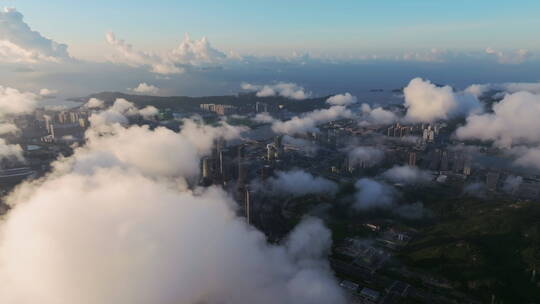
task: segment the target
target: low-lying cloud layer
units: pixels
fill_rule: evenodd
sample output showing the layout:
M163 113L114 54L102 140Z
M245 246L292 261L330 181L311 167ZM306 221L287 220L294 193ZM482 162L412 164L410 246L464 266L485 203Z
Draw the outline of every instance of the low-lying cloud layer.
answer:
M89 118L90 123L95 127L101 126L105 125L105 126L116 123L124 125L128 123L128 117L139 115L144 118L148 119L158 114L158 109L152 106L148 106L142 109L138 109L134 104L124 99L118 98L111 107L104 111L97 113L93 113ZM98 101L90 99L87 106L98 107L103 104ZM88 104L90 102L93 104Z
M293 170L289 171L285 171L277 172L275 177L270 178L267 182L273 193L277 193L289 195L300 196L308 194L319 194L332 195L336 193L337 189L337 184L327 179L320 177L316 177L302 170Z
M432 122L438 120L442 120L459 116L466 116L470 113L477 113L482 111L483 106L475 96L466 92L456 92L449 86L439 87L429 81L419 78L415 78L404 88L405 104L407 111L405 119L411 122Z
M365 146L361 146L359 147L355 147L348 152L349 165L355 166L357 165L361 165L365 167L370 167L375 165L381 162L384 158L384 150L375 147Z
M55 162L51 173L42 179L24 184L7 198L12 208L0 224L0 293L5 303L82 304L255 303L345 303L344 295L334 278L326 259L331 243L330 232L319 219L305 218L280 245L268 245L264 235L236 216L236 204L220 187L198 188L189 181L198 174L199 162L218 137L228 139L238 136L240 131L231 126L206 126L195 120L185 120L180 134L164 128L150 129L144 126L125 127L116 123L109 124L106 131L93 125L87 132L88 144L75 150L73 155Z
M311 93L307 91L302 87L294 83L279 82L275 84L257 85L248 83L242 83L241 88L244 90L256 92L256 96L261 97L268 97L279 96L296 100L303 100L309 98L311 95Z
M353 203L353 208L357 210L365 210L373 208L387 208L391 206L394 202L395 190L390 186L382 182L377 181L369 178L363 178L354 183L357 190L356 195L356 200L354 204Z
M329 97L326 101L327 104L334 105L347 106L352 104L357 103L357 98L349 93L343 93L345 94L340 94Z
M17 160L20 161L24 161L23 152L22 147L21 149L20 145L9 144L2 138L0 138L0 160L7 159Z
M405 165L403 166L394 166L393 168L389 169L382 174L382 176L392 182L409 184L424 183L431 181L432 177L430 173L419 169L415 167Z
M343 106L333 106L328 109L321 109L310 112L302 116L296 116L289 120L285 121L275 121L272 125L272 130L277 133L292 135L310 132L319 132L317 125L336 120L353 117L353 114L350 110Z
M360 125L364 125L365 126L370 125L387 124L395 123L398 119L397 115L393 112L386 110L381 107L376 107L372 108L369 104L363 103L361 107Z
M35 109L37 105L39 100L39 96L33 93L29 92L22 92L14 88L6 87L0 85L0 117L4 116L26 114L31 112Z
M513 145L522 143L529 144L533 144L540 143L540 119L540 95L536 95L528 92L520 92L506 95L503 100L493 105L493 113L478 114L469 116L465 125L457 129L456 134L457 138L462 139L476 139L495 142L499 146L509 147Z

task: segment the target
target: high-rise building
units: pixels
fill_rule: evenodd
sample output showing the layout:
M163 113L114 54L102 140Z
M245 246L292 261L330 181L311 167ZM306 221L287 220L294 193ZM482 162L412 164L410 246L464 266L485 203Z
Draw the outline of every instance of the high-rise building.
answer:
M463 174L467 176L471 175L471 158L472 157L469 156L465 157L463 169Z
M486 185L488 189L489 190L493 191L497 190L500 174L499 172L488 172L486 176Z
M267 159L268 161L272 161L277 158L278 153L274 143L270 144L267 144Z
M46 129L49 135L50 133L51 135L52 129L52 118L50 116L46 115L44 115L45 125Z
M438 170L440 165L441 157L441 151L438 149L436 149L432 151L430 160L429 169L432 170Z
M268 112L268 104L266 103L260 102L256 102L255 108L257 113Z
M238 148L238 173L237 186L239 190L244 189L245 185L247 181L247 166L245 160L245 147L241 144Z
M440 170L443 171L448 171L449 167L448 151L442 151L441 160Z
M414 167L416 166L416 160L417 162L416 157L416 152L409 152L408 163L409 166Z
M201 167L202 175L201 173L202 178L210 178L211 172L211 158L209 157L205 157L201 160L202 162Z
M263 181L267 179L271 176L272 176L273 172L273 167L269 165L266 165L261 168L261 178Z
M251 193L249 187L246 187L244 195L244 208L246 219L247 224L251 224L252 211L251 200Z

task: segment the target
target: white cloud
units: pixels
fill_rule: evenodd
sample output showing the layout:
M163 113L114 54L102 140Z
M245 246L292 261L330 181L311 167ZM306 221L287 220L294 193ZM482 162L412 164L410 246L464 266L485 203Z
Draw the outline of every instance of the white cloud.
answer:
M9 123L0 123L0 135L11 134L15 134L19 132L20 132L20 130L15 124Z
M499 63L504 64L520 64L524 62L531 57L531 53L525 49L519 49L513 52L505 52L489 47L485 49L485 53L489 55L494 57Z
M82 106L91 109L95 109L104 108L105 106L105 102L102 100L95 98L91 98Z
M474 95L464 92L454 92L450 86L439 87L426 80L419 78L414 78L404 89L406 113L405 119L412 122L432 122L438 120L447 119L461 115L465 116L470 113L477 113L482 111L482 105Z
M291 145L294 149L301 151L307 155L310 156L314 156L318 150L320 148L319 147L316 142L308 140L302 138L298 138L287 135L284 135L282 141L283 139L283 144L289 146L290 149Z
M406 165L402 166L394 166L393 168L389 169L382 174L383 177L393 182L400 183L412 184L419 183L426 183L432 180L432 176L429 172L421 170L415 167L411 167Z
M510 175L506 177L506 178L503 185L503 191L507 192L508 193L514 193L517 191L523 180L524 179L520 176L516 176Z
M410 61L427 62L442 62L447 61L449 53L445 50L441 50L436 48L432 48L431 50L422 52L408 52L404 54L400 57L397 58L400 60Z
M184 119L182 127L181 134L189 139L197 148L200 153L208 153L210 150L216 139L221 138L228 140L236 139L241 137L241 133L246 131L249 129L244 126L233 126L221 121L217 127L206 125L203 121L192 118L193 119Z
M337 190L337 185L333 182L327 179L320 177L316 177L302 170L292 170L285 172L281 171L276 173L276 177L269 178L267 182L271 188L272 193L282 193L290 195L299 196L310 194L321 194L334 195Z
M347 106L353 104L357 102L357 98L349 93L344 93L346 94L340 94L329 97L325 102L331 105L336 105Z
M305 218L290 234L281 245L269 245L264 235L236 216L235 203L221 188L192 188L179 180L188 179L197 171L202 150L219 135L231 135L229 131L199 125L194 121L179 133L163 128L152 129L135 125L127 129L115 124L109 133L98 133L90 128L87 146L75 149L74 154L55 163L52 173L38 181L24 184L8 197L8 201L12 208L0 224L0 293L6 303L80 304L213 303L297 303L302 304L345 303L344 295L333 276L327 260L331 244L331 233L319 219Z
M353 166L362 164L363 166L368 167L374 166L382 161L384 157L384 151L380 149L374 147L364 146L354 148L348 152L349 161L349 165Z
M398 118L396 114L390 111L386 110L381 107L372 108L369 104L363 103L361 106L361 111L362 111L360 119L360 124L363 125L391 124L398 120Z
M503 100L493 105L493 113L478 114L469 116L465 125L456 130L456 134L459 139L478 139L488 141L493 141L499 146L503 146L508 147L516 144L525 143L531 144L540 143L540 119L540 96L526 92L520 92L512 94L506 95Z
M132 88L128 89L130 91L141 94L155 95L159 94L160 90L159 88L153 85L149 85L149 84L142 82L144 83L140 83L136 88Z
M535 94L540 94L540 82L532 82L528 83L524 82L513 82L515 83L508 82L510 83L494 84L474 84L468 87L465 91L470 93L478 97L482 96L482 95L491 90L503 91L509 93L514 93L518 92L523 91L529 92Z
M135 67L149 67L151 72L159 74L178 74L183 72L186 65L196 65L217 63L226 58L226 55L218 50L213 48L205 37L199 40L191 40L187 34L184 39L178 47L165 54L159 54L141 51L137 50L130 44L121 39L116 38L114 33L110 32L106 34L106 39L109 45L113 46L119 56L114 57L113 62L122 63Z
M118 124L125 125L129 122L128 117L139 115L146 119L150 119L158 113L158 109L153 106L147 106L144 108L139 110L134 104L122 98L118 98L111 107L101 112L93 113L89 118L91 125L95 128L107 128L111 125ZM97 101L93 101L91 100L94 106L103 106Z
M528 83L522 82L520 83L507 83L503 84L503 87L507 92L512 93L523 91L529 92L535 94L540 95L540 82L536 82Z
M279 82L275 84L269 85L255 85L243 82L241 86L243 90L252 91L256 92L256 96L261 97L266 97L279 96L296 100L303 100L308 98L311 96L311 92L307 92L304 88L294 83Z
M540 170L540 146L535 147L519 147L512 149L512 153L517 157L514 163L519 166L526 168L535 168Z
M117 52L119 56L114 57L113 60L116 63L122 63L134 67L141 67L145 66L149 67L151 72L159 74L178 74L184 72L183 68L177 67L174 62L164 56L156 54L135 50L132 45L121 39L116 38L115 34L111 32L106 34L106 39L109 45L113 46Z
M38 103L39 98L36 94L29 92L22 92L16 89L8 87L0 86L0 116L26 114L32 112L36 107Z
M287 121L275 121L272 125L272 130L277 133L292 135L310 132L319 132L317 125L340 119L349 118L353 116L352 112L344 106L333 106L328 109L321 109L310 112L300 117L296 116Z
M477 97L478 98L482 96L484 94L491 89L491 86L488 84L475 84L471 85L464 90L465 92L473 95Z
M54 97L54 95L58 94L58 90L43 88L39 90L39 95L46 98L49 97Z
M355 186L357 190L356 195L356 201L352 207L358 210L364 210L374 208L386 208L391 207L394 201L395 191L392 187L386 184L372 179L366 178L362 178L356 182Z
M276 121L268 112L264 112L262 113L258 113L253 119L253 121L260 123L271 123L275 121Z
M18 145L8 144L4 139L0 138L0 160L7 159L12 159L22 161L24 161L23 153L22 148Z
M0 62L21 63L57 62L70 59L66 44L60 44L54 41L44 37L38 32L32 30L23 20L23 15L14 9L8 8L4 8L0 13Z
M173 61L178 63L185 64L198 65L204 63L215 63L227 58L227 56L222 52L212 47L210 43L206 37L203 37L199 40L192 40L188 34L186 33L183 40L180 45L171 51L170 56Z
M139 110L139 115L146 119L151 119L155 117L159 112L159 111L156 107L152 106L147 106Z

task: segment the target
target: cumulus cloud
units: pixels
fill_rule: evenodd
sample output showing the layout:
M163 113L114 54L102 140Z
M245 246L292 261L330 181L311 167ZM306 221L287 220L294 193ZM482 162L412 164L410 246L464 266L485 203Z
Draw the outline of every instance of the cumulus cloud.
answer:
M506 177L506 178L503 185L503 191L509 193L514 193L516 192L523 181L523 178L520 176L516 176L510 175Z
M275 121L276 121L268 112L264 112L262 113L258 113L252 120L258 123L271 123Z
M66 44L60 44L50 39L44 37L38 32L34 31L24 22L22 14L14 9L10 8L5 8L0 11L0 62L21 63L57 62L70 59Z
M517 157L514 162L516 165L521 166L525 168L533 168L540 169L540 146L532 147L521 146L521 147L512 148L511 152Z
M293 170L285 172L281 171L276 173L276 177L271 177L266 181L271 188L272 193L281 193L289 195L298 196L309 194L321 194L334 195L337 190L337 185L333 182L327 179L320 177L316 177L309 173L302 170Z
M110 32L106 34L106 41L116 50L117 56L111 59L117 63L121 63L136 67L149 67L150 71L154 73L167 75L168 74L178 74L183 72L185 66L192 65L199 65L203 64L216 63L226 58L225 54L212 47L209 42L205 37L199 40L192 40L187 33L180 45L174 49L164 54L159 54L137 50L130 44L123 40L116 37L114 33Z
M361 106L360 124L363 125L391 124L398 120L398 118L396 114L390 111L386 110L381 107L372 108L369 104L363 103Z
M532 94L528 92L520 92L512 94L506 95L503 100L493 105L493 113L470 115L467 119L466 124L456 130L456 136L460 139L478 139L488 141L494 141L498 146L509 147L513 145L522 143L531 144L540 143L540 121L538 118L540 114L540 95Z
M148 119L154 118L159 112L159 111L156 107L152 106L147 106L139 110L139 116L140 114L143 118Z
M128 89L130 91L134 92L134 93L151 95L155 95L159 94L160 90L159 88L153 85L149 85L149 84L142 82L144 83L140 83L137 87Z
M241 133L246 131L249 129L244 126L232 126L225 122L221 121L218 126L212 126L204 124L202 120L193 118L189 119L184 119L183 122L181 134L187 138L193 143L200 153L208 153L210 150L216 139L221 138L227 141L241 137Z
M102 100L95 98L91 98L82 106L89 109L97 109L104 108L105 106L105 102Z
M365 146L361 146L359 147L355 147L348 152L349 165L355 166L356 165L361 165L365 167L371 167L379 163L383 160L384 156L384 151L380 149L375 147Z
M520 64L526 61L532 55L529 51L525 49L519 49L515 51L511 52L505 52L489 47L485 49L485 53L489 55L494 57L499 63L504 64Z
M242 83L241 87L243 90L252 91L256 92L256 96L261 97L266 97L279 96L296 100L303 100L308 98L311 96L311 92L306 91L304 88L294 83L279 82L279 83L268 85L257 85L246 83Z
M398 183L414 184L419 183L426 183L432 180L432 177L430 173L419 169L415 167L408 166L407 164L403 166L394 166L393 168L389 169L382 174L382 176L390 181Z
M369 178L363 178L354 183L357 190L356 195L356 200L352 208L359 210L364 210L374 208L386 208L391 207L394 201L395 194L395 190L390 186L382 182L377 181Z
M318 150L320 148L319 147L315 142L301 138L298 138L287 135L285 135L282 140L284 145L288 146L288 148L291 148L291 146L295 149L296 149L310 156L314 156Z
M4 139L0 138L0 160L7 159L11 159L20 161L24 161L23 153L22 148L18 145L8 144Z
M170 56L174 62L186 64L198 65L202 63L214 63L224 59L227 57L224 53L212 47L210 43L206 37L203 37L199 40L192 40L186 32L183 42L170 52Z
M150 119L158 113L158 109L152 106L147 106L144 108L139 110L134 104L122 98L118 98L111 107L103 111L92 114L89 118L91 125L96 128L101 127L106 127L113 124L120 124L124 125L129 122L128 117L139 115L146 119ZM100 103L96 101L91 101L97 105Z
M336 283L327 261L331 243L331 233L319 219L305 218L290 234L281 245L270 245L263 234L248 225L236 215L235 203L221 188L191 188L177 183L179 178L187 178L198 169L201 149L214 140L213 136L227 132L213 130L211 126L200 126L194 121L179 133L160 127L152 130L144 126L123 127L117 123L108 134L89 129L87 145L75 149L73 155L59 160L54 164L52 173L37 181L24 183L7 199L12 208L0 224L0 293L6 303L81 304L252 303L345 303L343 292Z
M20 130L15 124L9 123L0 123L0 135L11 134L15 134L19 132L20 132Z
M349 93L344 93L346 94L340 94L329 97L325 102L331 105L336 105L347 106L353 104L357 102L357 98Z
M438 120L442 120L462 115L465 116L471 113L477 113L482 111L482 105L474 95L464 92L454 92L450 86L439 87L429 81L419 78L415 78L404 88L405 104L407 111L405 119L412 122L432 122Z
M54 97L57 93L58 95L58 90L43 88L41 90L40 88L39 95L46 98Z
M323 109L315 110L306 114L303 116L296 116L289 120L285 121L275 121L272 125L272 130L277 133L288 134L290 135L299 134L310 132L319 132L317 125L323 124L328 122L346 118L350 118L354 116L350 110L343 106L333 106L328 109Z
M159 74L177 74L181 73L185 70L178 66L168 58L164 56L152 53L137 50L130 44L121 39L117 38L114 33L110 32L106 34L106 39L109 45L113 46L118 55L112 58L113 62L118 63L122 63L134 67L149 67L151 72Z
M39 98L36 94L29 92L22 92L16 89L8 87L0 86L0 116L17 115L30 113L35 110L38 103Z
M475 95L475 96L479 97L491 90L502 91L509 93L514 93L524 91L534 94L540 94L540 82L529 82L531 83L523 82L507 82L509 83L493 84L474 84L468 87L465 91Z
M11 303L103 303L210 303L215 302L236 303L344 303L343 295L332 276L328 266L322 259L329 250L329 231L318 221L304 222L294 230L283 246L268 246L262 234L249 228L235 216L230 207L233 203L221 190L211 188L201 193L180 192L142 176L110 171L102 171L90 176L72 174L45 182L21 205L10 212L1 230L3 242L0 247L0 259L5 267L0 270L1 290L5 300ZM27 285L35 280L43 283ZM21 251L24 247L36 249Z

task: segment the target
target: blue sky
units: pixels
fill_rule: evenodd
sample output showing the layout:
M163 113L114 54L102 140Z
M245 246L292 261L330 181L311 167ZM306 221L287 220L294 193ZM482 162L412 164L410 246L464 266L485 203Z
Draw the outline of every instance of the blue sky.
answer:
M89 1L54 0L0 0L1 5L15 7L24 14L26 23L46 36L69 45L72 53L89 56L105 47L104 32L113 31L133 44L148 49L164 49L172 47L180 41L185 31L196 37L207 36L213 44L222 49L258 54L285 54L295 50L325 53L329 55L359 53L383 53L406 49L410 50L435 48L456 49L483 49L489 46L500 49L525 48L531 50L540 49L540 1L529 0L509 1L462 0L442 1L437 0L335 1L298 0L294 1L247 1L241 0L219 1L175 1L171 0L157 1L127 0L113 1L95 0Z
M317 94L322 95L348 91L360 95L370 88L394 88L403 86L413 77L424 77L438 83L450 84L462 88L473 83L528 81L540 81L540 0L503 1L499 0L415 0L341 1L299 0L247 1L243 0L213 1L206 0L190 1L95 0L91 1L65 0L0 0L0 5L17 9L0 11L0 84L34 92L44 87L58 91L65 96L79 96L99 91L128 91L143 82L157 86L163 94L192 95L235 94L243 82L263 83L294 82ZM186 31L194 39L182 41ZM211 45L202 40L203 35L209 38ZM290 56L295 52L311 56ZM105 35L109 32L115 33L106 40Z

